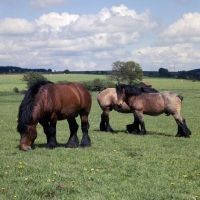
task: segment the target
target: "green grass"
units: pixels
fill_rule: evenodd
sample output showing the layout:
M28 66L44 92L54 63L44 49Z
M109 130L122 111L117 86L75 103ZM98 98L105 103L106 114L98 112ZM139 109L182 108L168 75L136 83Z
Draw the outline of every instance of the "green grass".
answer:
M18 108L23 96L12 92L0 92L0 131L1 135L0 146L1 157L0 168L0 199L4 200L17 199L35 200L42 199L56 199L60 200L73 199L82 200L86 199L93 200L111 199L127 200L131 199L144 200L170 200L191 200L200 198L200 153L199 149L200 137L199 131L200 129L199 121L200 115L199 111L200 87L200 82L196 82L166 79L144 79L150 83L157 89L162 90L170 90L184 95L182 114L192 132L191 138L187 139L174 137L177 131L177 126L174 120L171 116L167 117L163 115L156 117L145 116L145 120L147 131L147 135L143 136L138 136L124 133L126 124L132 123L133 119L132 114L121 114L114 111L110 112L110 123L115 132L111 133L99 132L99 126L101 110L98 105L96 100L97 92L92 93L93 103L91 112L89 117L90 125L89 133L93 145L89 148L66 149L64 146L68 139L69 135L69 129L66 121L59 121L57 124L57 139L59 144L58 148L51 150L45 148L46 140L40 125L37 126L38 136L35 142L35 149L27 152L19 151L17 147L19 143L19 135L16 131L16 119ZM13 84L20 84L20 81L14 80L13 76L8 76L4 83L9 85L13 79ZM53 75L55 81L61 79L65 80L65 77L60 78ZM81 139L81 131L79 127L78 139ZM77 79L83 80L85 77L78 76ZM78 123L81 121L77 118Z

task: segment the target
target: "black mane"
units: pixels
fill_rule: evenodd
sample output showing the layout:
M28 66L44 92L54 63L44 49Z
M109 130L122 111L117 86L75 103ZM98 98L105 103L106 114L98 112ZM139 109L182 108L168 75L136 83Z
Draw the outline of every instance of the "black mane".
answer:
M54 84L52 82L45 80L39 80L41 81L36 81L26 92L24 98L21 103L19 107L18 117L18 121L17 130L19 133L26 132L29 123L32 117L32 114L34 106L34 98L35 96L38 92L40 87L49 83L50 83Z
M142 92L141 88L140 88L136 86L129 85L125 85L124 89L125 87L125 94L132 95L138 95L142 94Z
M122 92L123 87L125 89L125 93L128 95L141 95L143 93L157 93L159 92L155 89L150 87L140 87L136 85L137 86L129 85L117 85L116 87L118 91Z
M141 91L144 93L158 93L159 91L153 88L149 87L141 87Z

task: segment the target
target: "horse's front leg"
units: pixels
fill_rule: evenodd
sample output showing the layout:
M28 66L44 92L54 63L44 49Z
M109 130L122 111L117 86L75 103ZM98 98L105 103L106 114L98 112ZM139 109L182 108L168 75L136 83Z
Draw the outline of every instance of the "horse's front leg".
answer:
M75 117L72 117L67 119L69 126L70 132L70 136L67 143L66 143L65 147L68 148L77 148L79 145L79 141L77 135L77 131L79 126L78 125L76 121Z
M58 122L54 121L56 122L52 122L48 123L47 121L40 121L40 123L43 127L44 132L46 135L47 140L47 144L46 146L47 148L51 148L51 149L56 147L57 146L56 133L56 123Z
M134 114L134 120L133 124L128 124L126 127L126 132L129 133L139 133L140 132L139 125L139 121L138 116L137 118Z
M135 119L136 117L141 127L141 132L140 130L139 134L142 135L146 134L146 130L144 120L143 113L135 111L137 112L134 113Z
M81 123L82 135L83 133L82 139L80 145L82 147L87 147L91 146L91 142L90 138L88 134L89 127L88 116L86 115L84 115L80 117L81 119Z

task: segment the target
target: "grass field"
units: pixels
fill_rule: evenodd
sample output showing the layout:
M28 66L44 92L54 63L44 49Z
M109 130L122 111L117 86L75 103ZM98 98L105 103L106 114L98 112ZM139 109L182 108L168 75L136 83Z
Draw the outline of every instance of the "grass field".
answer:
M188 139L174 137L177 131L177 125L172 117L163 115L156 117L145 116L146 127L148 132L146 136L138 136L124 133L126 124L132 123L133 119L132 114L121 114L114 111L110 113L110 123L115 132L111 133L99 132L99 126L101 110L98 105L96 100L97 92L92 92L93 103L91 112L89 116L90 128L89 132L93 146L89 148L66 149L64 146L68 139L69 135L69 130L66 121L61 121L57 123L57 139L59 144L58 148L51 150L45 148L46 140L40 125L37 126L38 136L35 142L35 148L27 152L19 151L17 147L19 143L19 135L16 131L16 119L19 105L23 97L23 95L12 92L12 87L17 87L21 90L25 89L26 85L20 81L20 75L0 76L0 132L1 136L0 145L1 158L0 167L0 199L4 200L17 199L36 200L40 199L77 200L93 200L112 199L127 200L131 199L138 200L172 200L189 200L200 199L200 153L199 149L200 137L200 126L199 122L200 114L199 110L200 96L200 82L185 81L174 79L165 79L145 78L144 81L149 81L157 90L169 90L183 95L184 97L181 115L186 119L188 127L192 130L192 137ZM105 78L104 76L72 75L68 76L64 75L48 75L48 79L55 82L59 80L77 81L88 80L92 80L95 78ZM79 127L78 139L81 139L81 131ZM81 121L77 118L78 123Z

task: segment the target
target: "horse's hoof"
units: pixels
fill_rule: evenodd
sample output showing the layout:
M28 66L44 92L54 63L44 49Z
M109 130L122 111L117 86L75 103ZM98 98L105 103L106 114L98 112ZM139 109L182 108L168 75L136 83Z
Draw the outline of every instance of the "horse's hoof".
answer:
M67 145L66 143L65 148L76 148L80 145Z
M91 144L80 144L80 147L84 148L87 147L91 147Z
M50 143L46 145L46 148L51 149L53 149L57 147L57 144L54 144Z

